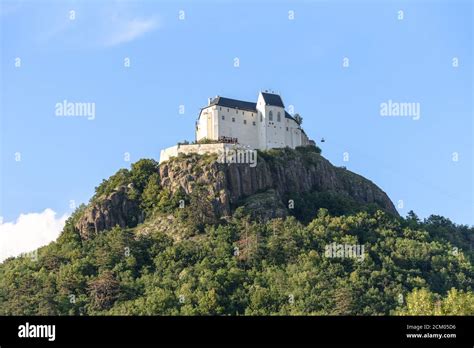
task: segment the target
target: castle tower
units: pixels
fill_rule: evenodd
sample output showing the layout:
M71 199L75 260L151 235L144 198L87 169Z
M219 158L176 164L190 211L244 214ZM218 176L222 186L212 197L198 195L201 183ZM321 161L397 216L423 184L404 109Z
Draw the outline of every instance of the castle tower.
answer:
M279 94L264 92L260 92L257 102L256 108L258 112L258 120L259 148L264 149L282 147L286 146L285 132L286 128L285 123L285 111L283 102Z

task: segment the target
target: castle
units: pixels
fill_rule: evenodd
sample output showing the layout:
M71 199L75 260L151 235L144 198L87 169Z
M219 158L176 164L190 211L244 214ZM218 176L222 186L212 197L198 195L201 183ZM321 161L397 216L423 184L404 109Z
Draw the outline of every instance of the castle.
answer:
M313 141L308 138L298 121L286 111L282 98L278 94L266 92L260 92L256 103L227 98L218 96L208 99L208 105L201 108L196 125L196 144L177 145L161 151L160 162L167 160L171 157L176 156L180 153L195 153L216 152L224 149L232 144L239 147L263 150L274 148L280 148L287 147L294 148L298 146L314 145Z

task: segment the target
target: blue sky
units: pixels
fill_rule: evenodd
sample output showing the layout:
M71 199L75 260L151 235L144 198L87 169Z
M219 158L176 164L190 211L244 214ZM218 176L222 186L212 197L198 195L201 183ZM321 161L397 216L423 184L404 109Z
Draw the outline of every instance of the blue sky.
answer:
M38 213L50 208L60 216L71 213L70 201L87 202L101 181L140 158L159 158L160 150L184 139L194 140L194 124L200 107L205 105L208 97L218 95L255 102L259 90L270 89L280 92L286 105L291 105L303 116L306 133L318 142L326 158L372 180L388 194L396 205L403 200L402 216L412 209L421 217L439 213L458 223L474 225L473 150L473 4L469 1L413 1L275 1L190 1L134 2L90 1L1 1L1 215L4 222L13 222L22 214ZM55 116L55 104L64 100L75 102L95 102L96 119ZM419 103L421 112L419 121L408 117L381 117L379 104L389 101ZM349 153L349 162L343 162L343 152ZM185 114L179 114L179 105L185 105ZM349 58L349 67L343 67L344 57ZM131 162L124 161L125 152L130 154ZM184 11L185 19L179 20L179 10ZM21 58L21 67L15 67L16 58ZM130 67L124 67L124 60L129 57ZM458 59L459 65L453 68L453 57ZM294 11L294 20L289 20L289 11ZM15 161L15 153L21 154L21 161ZM233 67L236 56L241 66ZM453 161L453 153L458 153L458 161ZM75 18L70 20L71 10L75 11ZM398 19L400 9L405 17Z

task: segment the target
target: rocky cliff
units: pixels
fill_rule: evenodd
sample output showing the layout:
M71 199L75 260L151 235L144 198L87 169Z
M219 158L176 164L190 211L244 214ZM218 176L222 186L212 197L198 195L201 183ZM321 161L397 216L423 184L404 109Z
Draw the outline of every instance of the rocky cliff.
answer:
M197 156L190 156L165 162L160 167L161 184L175 193L180 187L188 194L192 192L193 188L196 184L204 185L209 188L210 195L214 197L214 205L218 210L220 215L229 215L232 209L241 199L273 188L281 198L286 197L290 199L302 193L314 191L327 191L336 192L350 197L362 204L374 203L384 210L393 214L398 215L397 211L386 193L369 180L346 169L333 166L330 162L316 152L302 152L295 150L283 149L274 151L271 155L259 153L256 167L251 167L247 164L222 164L212 161L205 162Z
M226 164L218 163L213 155L200 156L196 155L179 156L159 165L159 180L162 188L174 194L180 191L190 196L197 187L204 188L211 203L215 217L221 217L230 215L248 197L261 197L264 193L267 214L269 218L284 215L288 200L295 199L301 194L311 192L332 192L348 197L362 205L373 204L386 211L398 216L397 211L386 193L369 180L344 168L335 167L317 152L303 148L299 150L281 149L258 153L256 166L252 167L247 164ZM126 191L134 188L123 186L112 193L89 205L75 226L84 238L88 238L93 234L117 225L124 227L133 227L142 222L144 217L139 200L130 198Z
M102 197L96 201L89 204L85 209L80 218L75 225L76 229L80 232L82 239L89 239L99 232L110 229L116 226L125 227L133 227L144 221L144 214L139 205L139 200L135 199L131 199L129 193L132 188L124 186L119 186L111 193Z

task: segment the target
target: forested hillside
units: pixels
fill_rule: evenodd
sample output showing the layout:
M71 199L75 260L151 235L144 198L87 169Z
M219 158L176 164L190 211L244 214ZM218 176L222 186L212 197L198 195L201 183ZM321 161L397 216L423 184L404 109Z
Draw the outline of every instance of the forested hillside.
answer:
M404 219L372 203L362 204L344 185L344 192L335 190L313 190L295 195L279 192L277 187L259 191L229 203L230 214L222 215L215 202L217 192L213 192L197 176L192 190L180 189L162 180L164 176L157 163L151 160L140 160L129 170L121 170L96 188L96 194L87 206L82 206L71 216L58 240L27 256L8 259L0 265L0 315L410 315L422 314L445 315L474 315L472 227L457 225L439 215L420 221L412 211ZM199 167L211 163L205 155L193 162L199 177ZM348 253L351 246L357 246L360 253ZM178 158L176 164L190 158ZM268 157L280 154L264 154Z

